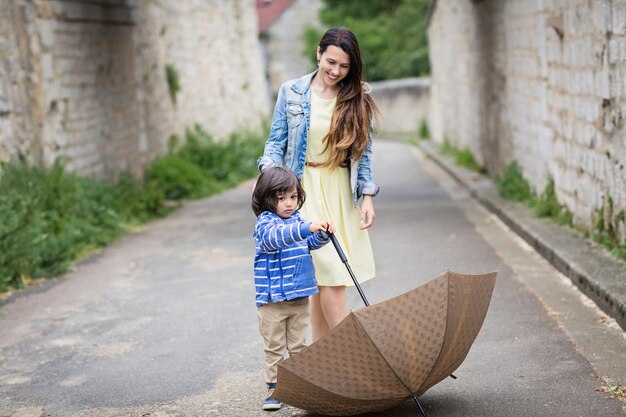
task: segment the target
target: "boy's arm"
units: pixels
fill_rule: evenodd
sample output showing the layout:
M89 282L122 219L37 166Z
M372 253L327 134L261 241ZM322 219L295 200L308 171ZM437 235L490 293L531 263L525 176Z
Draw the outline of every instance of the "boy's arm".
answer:
M261 250L266 251L272 251L293 245L295 243L306 239L311 236L310 227L310 222L300 221L287 224L276 224L268 218L257 221L256 232Z
M321 232L315 232L308 237L307 240L308 245L311 250L315 250L320 248L324 246L330 241L330 237L324 238Z

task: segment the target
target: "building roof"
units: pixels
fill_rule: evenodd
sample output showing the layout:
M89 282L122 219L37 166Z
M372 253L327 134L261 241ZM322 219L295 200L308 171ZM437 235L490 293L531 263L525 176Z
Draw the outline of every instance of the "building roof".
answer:
M256 0L256 5L259 21L259 33L263 32L276 21L281 14L295 2L295 0Z

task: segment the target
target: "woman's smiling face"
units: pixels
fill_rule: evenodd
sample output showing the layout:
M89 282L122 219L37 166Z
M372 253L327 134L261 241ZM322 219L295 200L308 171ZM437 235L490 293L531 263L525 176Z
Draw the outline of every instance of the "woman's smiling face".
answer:
M323 83L329 87L334 87L348 75L350 67L350 60L349 55L340 48L330 44L322 54L318 49L317 55L319 62L319 74Z

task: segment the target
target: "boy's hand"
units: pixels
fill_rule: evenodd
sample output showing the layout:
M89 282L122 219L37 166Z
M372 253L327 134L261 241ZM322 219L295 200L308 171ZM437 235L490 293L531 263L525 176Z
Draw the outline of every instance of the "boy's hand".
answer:
M312 233L321 231L325 231L329 233L334 233L335 229L329 222L325 221L313 221L315 222L311 222L310 230Z

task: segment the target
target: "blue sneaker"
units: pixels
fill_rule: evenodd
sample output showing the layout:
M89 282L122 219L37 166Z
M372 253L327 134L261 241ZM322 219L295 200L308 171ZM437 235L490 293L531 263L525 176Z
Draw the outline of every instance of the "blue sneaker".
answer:
M272 397L272 396L276 387L276 383L270 383L272 384L267 384L268 390L267 396L262 405L262 409L268 411L273 411L281 409L282 403Z

